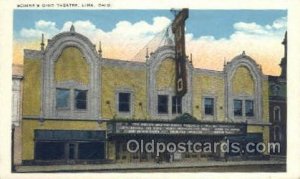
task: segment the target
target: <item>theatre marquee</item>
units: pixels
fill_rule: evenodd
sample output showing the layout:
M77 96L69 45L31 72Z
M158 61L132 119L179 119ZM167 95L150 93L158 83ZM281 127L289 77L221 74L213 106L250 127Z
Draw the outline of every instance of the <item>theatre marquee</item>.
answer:
M246 134L247 127L246 123L233 124L221 123L205 123L207 124L199 123L182 123L160 122L108 122L108 135L119 134L153 134L174 135L178 134L191 135L242 135Z

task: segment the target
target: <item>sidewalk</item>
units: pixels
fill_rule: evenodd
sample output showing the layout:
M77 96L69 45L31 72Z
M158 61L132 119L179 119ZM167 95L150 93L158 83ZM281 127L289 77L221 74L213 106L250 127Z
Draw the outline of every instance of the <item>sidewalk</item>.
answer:
M284 165L286 164L285 160L279 159L272 159L265 161L226 161L228 162L220 161L204 161L184 162L162 163L159 164L155 163L119 163L111 164L77 165L60 165L38 166L16 166L16 172L26 173L27 172L79 172L100 171L98 172L105 171L109 171L116 172L119 170L126 170L149 169L157 169L180 168L204 167L220 167L237 166L246 165L244 166L267 165Z

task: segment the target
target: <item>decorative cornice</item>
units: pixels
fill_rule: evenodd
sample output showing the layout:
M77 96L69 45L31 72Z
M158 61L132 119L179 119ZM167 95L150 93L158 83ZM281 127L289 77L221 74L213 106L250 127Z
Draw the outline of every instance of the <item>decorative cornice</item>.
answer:
M201 74L213 76L223 77L224 76L224 72L222 71L210 70L206 69L194 68L195 75L196 74Z
M129 61L121 60L117 59L113 59L103 58L102 61L102 65L105 66L118 67L131 68L135 68L142 69L146 68L146 64L145 62Z
M74 39L79 39L79 40L84 42L96 55L100 58L99 54L98 54L94 45L88 38L81 34L76 32L72 32L73 31L69 32L63 32L58 34L51 39L48 40L48 42L47 46L45 50L45 54L46 53L54 46L57 41L61 41L63 39L69 39L71 36L73 40Z
M255 70L260 74L258 75L263 76L262 71L260 67L261 66L257 64L256 61L249 56L248 56L243 53L244 54L239 55L235 57L229 62L224 66L224 72L231 71L231 69L240 64L249 64L253 69L251 70Z

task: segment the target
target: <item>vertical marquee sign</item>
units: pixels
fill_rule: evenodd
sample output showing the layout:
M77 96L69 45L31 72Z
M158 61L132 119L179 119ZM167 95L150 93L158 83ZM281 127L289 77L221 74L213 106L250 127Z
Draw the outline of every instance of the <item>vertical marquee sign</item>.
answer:
M173 22L172 23L172 32L174 33L175 37L175 51L176 71L176 92L178 96L183 96L187 91L187 80L186 63L185 42L185 21L188 17L188 9L185 8L180 11L176 16Z

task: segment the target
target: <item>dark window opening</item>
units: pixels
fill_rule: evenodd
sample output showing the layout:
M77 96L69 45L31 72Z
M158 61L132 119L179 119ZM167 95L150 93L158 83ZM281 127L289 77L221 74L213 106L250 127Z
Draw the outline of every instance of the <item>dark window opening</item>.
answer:
M119 112L130 112L130 93L119 93L118 96L119 101L118 102L118 108Z
M212 98L205 98L204 105L205 105L204 109L205 107L205 115L214 115L214 99Z
M166 95L158 95L158 106L157 110L158 108L158 113L163 114L163 113L166 114L168 113L168 96Z
M57 90L56 88L56 108L69 108L70 92L70 90L68 89L62 89L58 88Z
M245 108L246 106L245 113L246 111L246 116L250 117L254 116L254 110L253 101L251 100L246 100L245 103Z
M71 160L76 158L76 144L72 143L68 145L68 159L72 159Z
M76 109L87 109L87 90L75 90L75 105Z
M242 100L234 100L234 116L242 116Z
M275 128L274 126L274 141L277 142L281 140L281 134L280 129L277 125Z
M274 110L274 121L280 121L280 108L278 107L277 106Z
M181 114L182 112L182 98L178 96L173 96L172 99L172 113L175 114Z

